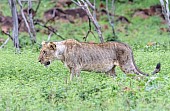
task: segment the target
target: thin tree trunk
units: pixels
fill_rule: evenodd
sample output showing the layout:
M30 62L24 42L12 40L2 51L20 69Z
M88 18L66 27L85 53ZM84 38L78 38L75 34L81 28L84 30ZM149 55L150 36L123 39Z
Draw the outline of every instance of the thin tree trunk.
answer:
M10 5L12 15L13 25L13 33L12 34L13 38L14 46L16 49L17 53L21 52L20 51L19 45L18 32L18 18L16 4L16 0L8 0Z

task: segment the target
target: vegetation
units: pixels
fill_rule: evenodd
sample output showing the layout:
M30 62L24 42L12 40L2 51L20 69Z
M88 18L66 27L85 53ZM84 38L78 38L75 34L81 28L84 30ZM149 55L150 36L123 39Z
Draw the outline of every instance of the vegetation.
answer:
M159 3L159 1L153 0L134 0L134 3L131 4L127 2L123 3L116 2L116 8L115 13L119 15L125 16L132 22L129 24L123 24L116 21L115 27L116 33L118 37L118 41L124 42L130 45L134 52L134 57L137 65L142 71L151 73L159 61L162 65L161 72L155 75L151 75L148 77L142 77L135 75L125 75L118 67L116 70L118 76L114 78L109 77L101 73L87 72L82 72L80 78L76 78L72 81L69 81L69 70L59 61L55 61L47 68L38 63L38 59L40 44L42 40L47 40L48 35L41 34L41 32L37 33L37 44L31 46L31 42L27 33L21 33L19 39L22 47L21 54L15 54L13 47L13 44L10 40L3 49L0 49L0 110L21 111L19 110L36 111L44 110L55 111L59 110L66 111L95 111L118 111L125 110L144 111L142 110L151 111L170 111L170 74L169 70L170 56L170 45L169 32L164 32L159 29L162 28L166 28L166 24L161 24L161 18L158 16L152 16L145 19L138 17L131 17L133 10L140 8L146 8ZM88 30L88 23L77 21L76 24L56 22L54 26L58 29L58 33L65 38L74 38L83 41L83 37ZM48 8L54 6L47 1L43 1L38 12L38 17L42 17L44 11ZM102 28L105 39L108 37L112 37L110 26L109 29ZM6 8L3 12L6 15L10 15L7 3L1 1L0 6ZM105 24L109 25L105 16L99 21L103 28ZM92 41L99 42L96 33L96 39L91 33L87 40ZM50 40L61 40L57 36L53 35ZM0 34L0 36L6 39L6 35Z

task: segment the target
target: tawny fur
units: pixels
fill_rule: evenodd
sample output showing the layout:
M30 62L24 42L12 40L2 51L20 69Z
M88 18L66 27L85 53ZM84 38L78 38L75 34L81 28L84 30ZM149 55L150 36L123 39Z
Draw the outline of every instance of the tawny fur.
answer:
M80 76L79 75L82 70L85 71L103 72L109 74L107 75L116 76L115 69L116 66L120 66L121 69L124 73L129 74L133 74L131 73L138 74L147 75L139 70L136 66L134 60L132 50L127 44L116 42L110 42L100 43L98 44L78 42L78 41L71 39L69 39L64 41L58 42L42 43L42 47L39 58L39 61L46 66L50 64L53 60L57 59L62 61L70 70L70 77L71 81L74 75ZM155 73L159 72L160 70L160 63L156 68L154 72Z

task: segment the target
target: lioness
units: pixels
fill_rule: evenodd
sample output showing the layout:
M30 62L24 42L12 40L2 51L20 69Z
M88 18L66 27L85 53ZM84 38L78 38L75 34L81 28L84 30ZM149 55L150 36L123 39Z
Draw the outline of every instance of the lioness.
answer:
M135 64L133 55L132 50L129 46L123 43L115 42L95 43L87 43L79 42L75 40L71 39L70 39L58 42L42 42L42 48L38 59L40 63L45 65L46 66L50 65L51 62L56 59L61 60L70 70L70 80L72 80L74 75L80 76L80 70L87 71L104 72L112 76L116 76L115 69L116 66L120 66L121 70L126 74L132 74L132 73L136 74L140 74L148 76L148 74L146 74L140 71ZM158 73L160 70L160 63L158 63L155 69L152 74Z

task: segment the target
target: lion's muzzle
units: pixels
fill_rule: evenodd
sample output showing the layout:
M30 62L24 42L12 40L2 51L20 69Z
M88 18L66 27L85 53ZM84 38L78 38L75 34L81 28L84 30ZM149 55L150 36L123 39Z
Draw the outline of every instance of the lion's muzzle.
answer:
M46 66L50 65L51 62L50 61L44 62L42 62L42 60L37 61L40 62L42 65L43 63L45 67Z
M48 61L43 64L46 66L50 65L50 61Z

